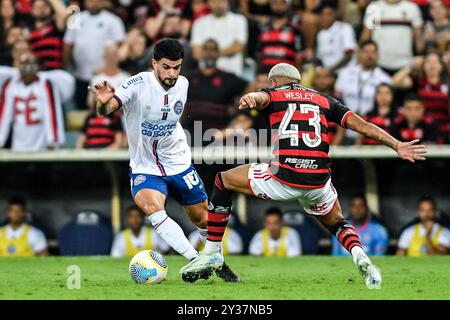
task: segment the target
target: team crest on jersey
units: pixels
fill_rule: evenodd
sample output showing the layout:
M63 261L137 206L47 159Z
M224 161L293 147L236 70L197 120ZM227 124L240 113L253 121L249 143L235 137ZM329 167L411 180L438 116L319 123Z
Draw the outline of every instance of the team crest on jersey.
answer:
M182 113L183 109L183 105L182 100L181 102L180 100L176 102L174 106L174 112L179 115L180 114Z
M136 186L142 183L146 180L146 177L143 175L139 175L135 177L134 181L134 185Z

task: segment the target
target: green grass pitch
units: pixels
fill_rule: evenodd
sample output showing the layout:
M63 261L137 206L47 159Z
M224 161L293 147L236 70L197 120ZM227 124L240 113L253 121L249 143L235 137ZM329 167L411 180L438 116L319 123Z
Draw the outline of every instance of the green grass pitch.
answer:
M177 271L187 261L178 256L166 256L169 268L167 280L160 284L136 284L131 281L128 272L128 259L114 259L107 257L60 257L38 258L0 258L0 299L166 299L247 299L385 299L450 299L450 256L423 258L387 257L373 258L374 263L381 268L383 279L383 288L379 290L367 290L350 257L339 258L324 256L309 256L293 258L227 257L228 264L242 277L242 283L234 284L226 283L214 276L207 281L203 280L193 284L183 283ZM69 290L66 285L68 275L67 268L71 265L78 265L81 271L81 288Z

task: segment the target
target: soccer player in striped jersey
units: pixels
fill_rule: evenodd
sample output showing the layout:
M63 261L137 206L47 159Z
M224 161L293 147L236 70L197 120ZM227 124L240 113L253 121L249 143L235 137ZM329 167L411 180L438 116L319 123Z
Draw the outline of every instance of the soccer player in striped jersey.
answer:
M338 240L352 256L353 260L363 277L368 288L381 288L381 275L364 252L358 233L353 226L345 220L337 197L337 193L331 182L331 160L328 155L329 145L327 132L328 122L333 122L379 141L395 150L400 158L411 161L424 160L425 146L416 144L419 140L401 142L376 126L365 121L335 99L299 84L301 79L300 72L294 67L285 63L275 65L271 70L268 77L272 84L271 88L247 94L240 99L239 108L255 108L266 116L271 129L276 132L273 136L273 151L274 159L269 163L257 163L242 165L227 171L218 173L215 182L215 186L208 207L207 240L204 249L198 257L179 270L184 276L221 268L223 263L223 258L220 251L222 238L230 215L232 193L237 192L266 199L285 201L297 200L307 213L317 218Z

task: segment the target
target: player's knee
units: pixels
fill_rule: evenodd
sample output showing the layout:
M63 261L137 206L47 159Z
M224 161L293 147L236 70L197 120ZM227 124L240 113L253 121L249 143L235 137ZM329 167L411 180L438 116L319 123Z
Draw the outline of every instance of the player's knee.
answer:
M219 172L216 176L216 185L221 189L228 190L231 188L232 180L230 179L230 175L229 171L221 171L223 172Z
M204 215L200 215L194 218L192 222L198 227L201 228L205 229L207 226L207 213Z
M164 210L164 208L154 204L144 204L141 208L146 215L151 215L162 210Z

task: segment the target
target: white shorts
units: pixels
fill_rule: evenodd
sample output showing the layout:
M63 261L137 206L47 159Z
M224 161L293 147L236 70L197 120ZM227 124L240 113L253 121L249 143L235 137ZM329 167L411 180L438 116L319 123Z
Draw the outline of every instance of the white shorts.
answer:
M272 178L268 172L269 164L265 163L254 163L250 165L248 176L248 184L253 194L257 197L264 199L269 199L279 201L287 201L285 202L296 200L301 204L305 211L307 213L311 215L322 216L331 212L337 199L337 193L331 182L331 177L323 187L314 189L304 188L297 188L286 185Z

